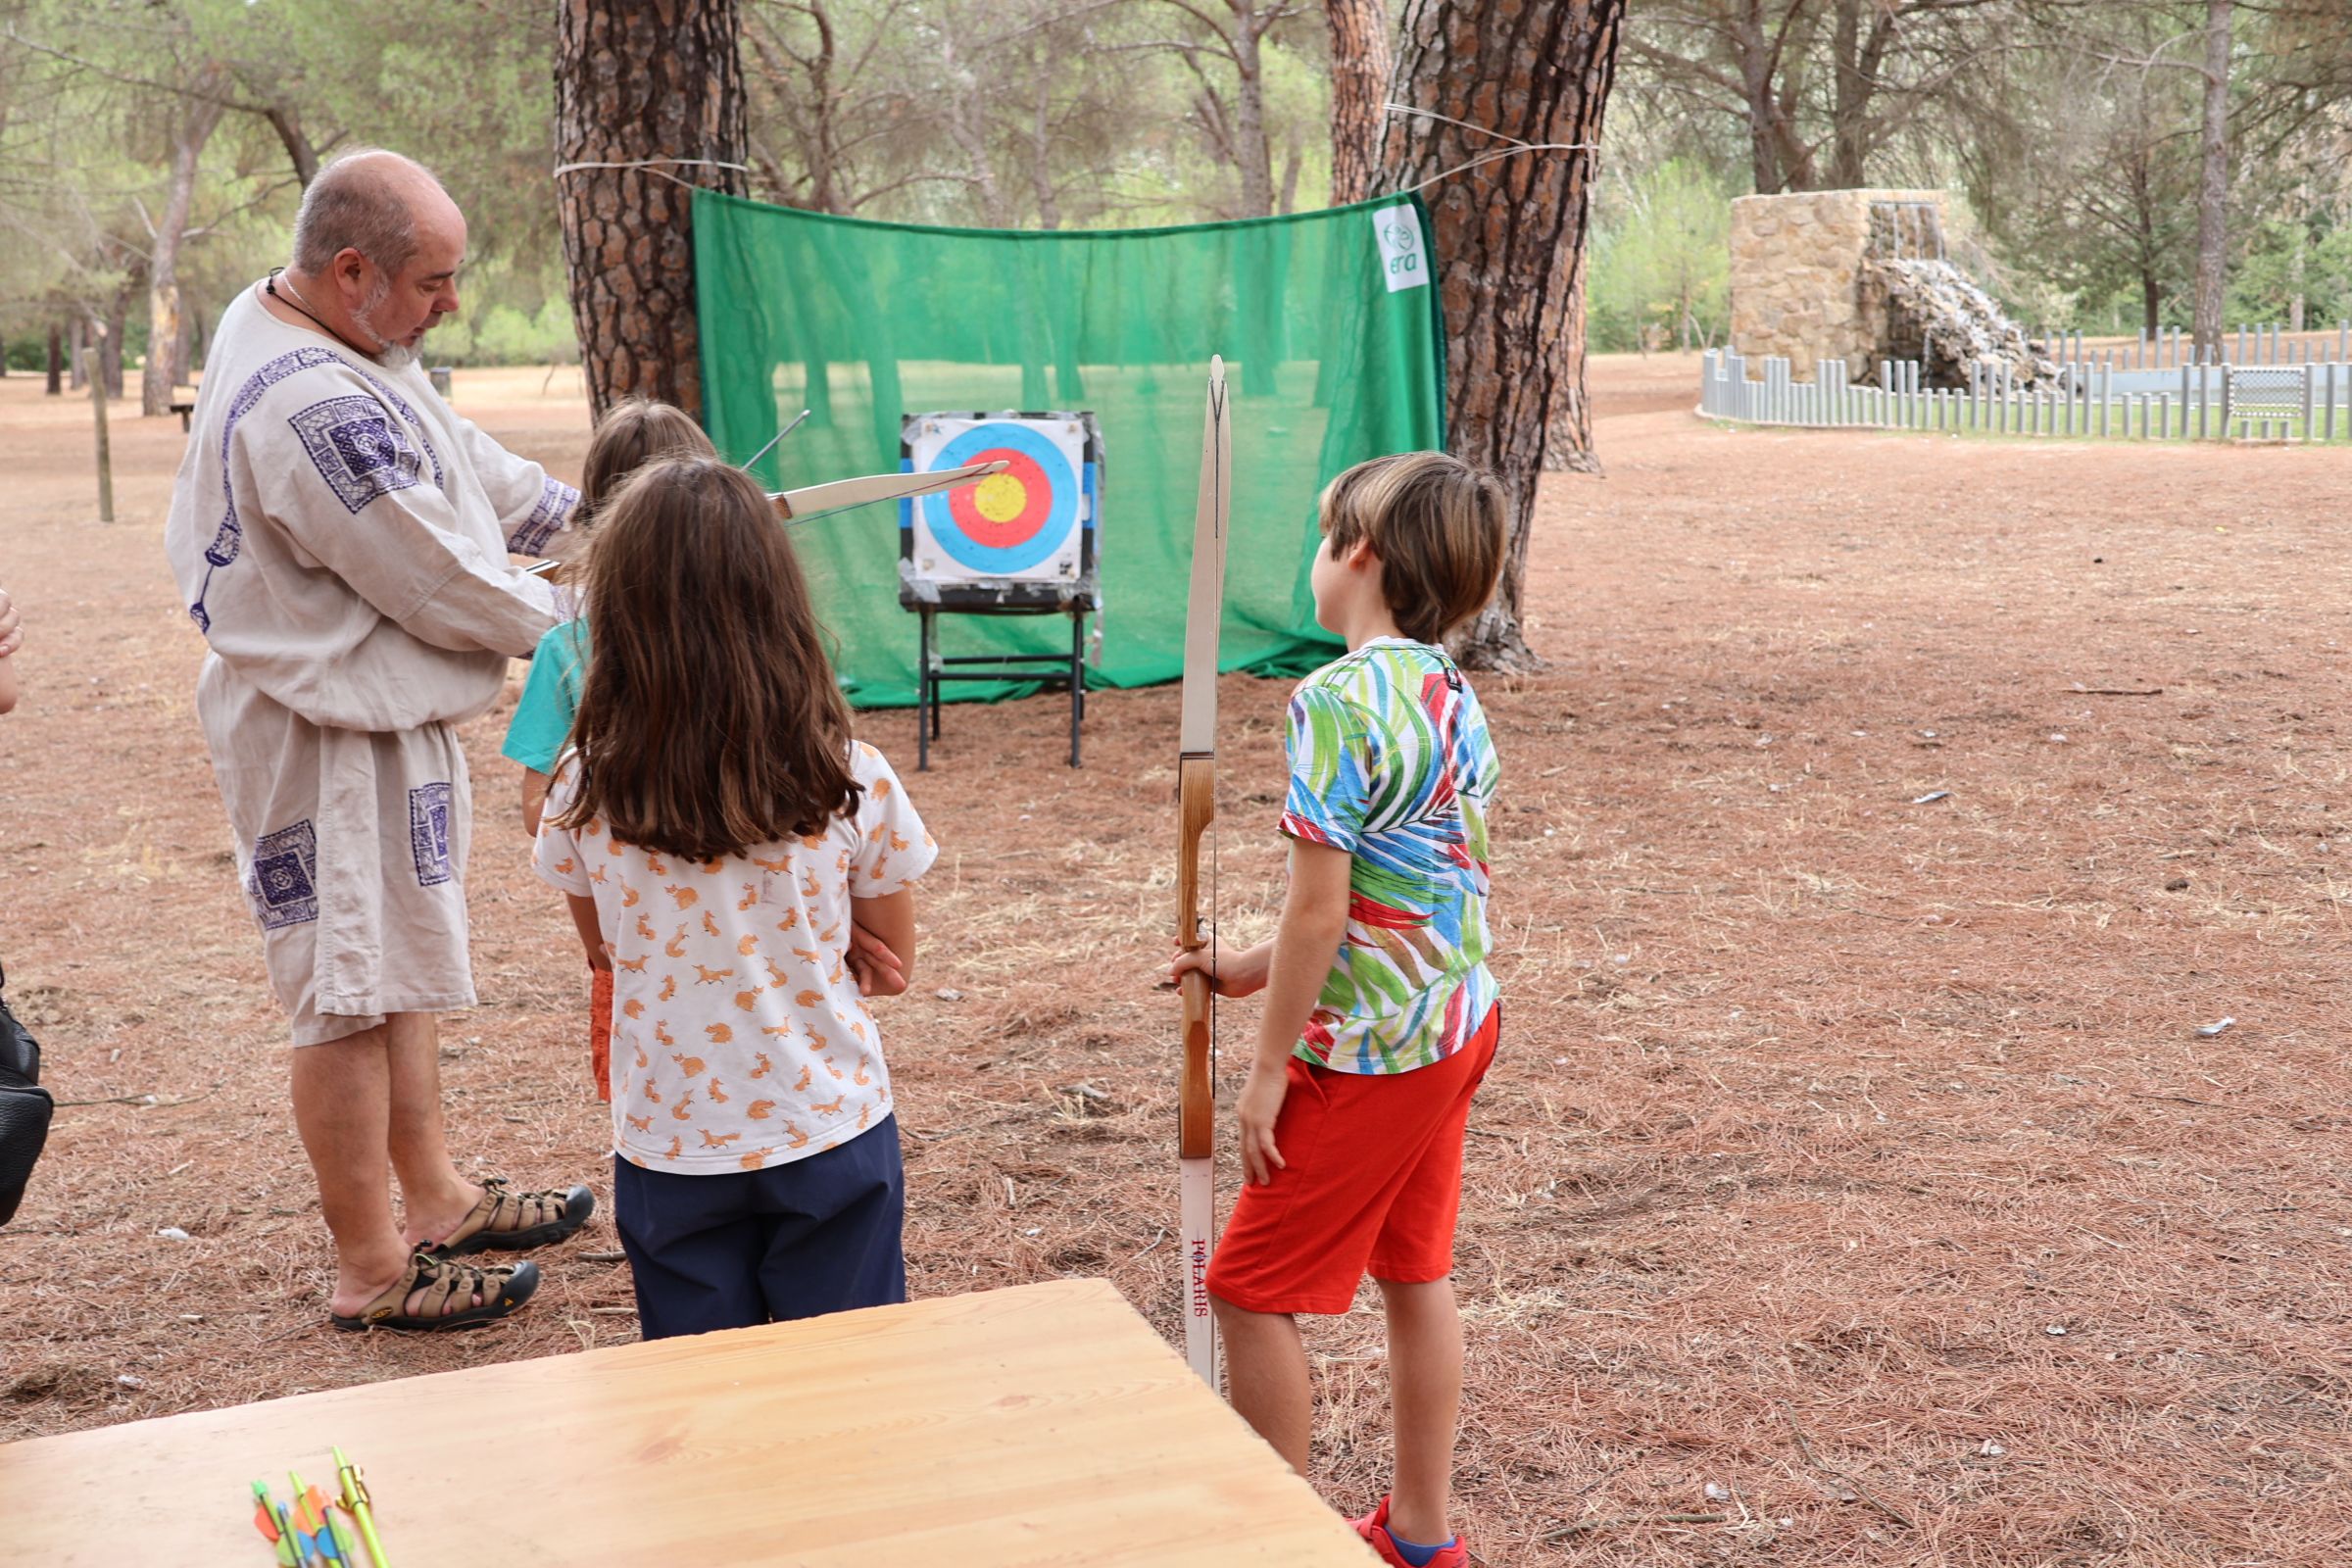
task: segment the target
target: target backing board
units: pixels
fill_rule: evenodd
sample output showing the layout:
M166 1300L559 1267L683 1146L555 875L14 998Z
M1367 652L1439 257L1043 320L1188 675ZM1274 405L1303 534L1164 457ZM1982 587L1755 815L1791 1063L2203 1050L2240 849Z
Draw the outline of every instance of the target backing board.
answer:
M933 413L906 415L902 425L902 466L908 472L929 472L1002 460L1007 467L975 485L901 502L901 599L903 606L964 610L1098 609L1097 548L1102 466L1101 432L1092 413Z

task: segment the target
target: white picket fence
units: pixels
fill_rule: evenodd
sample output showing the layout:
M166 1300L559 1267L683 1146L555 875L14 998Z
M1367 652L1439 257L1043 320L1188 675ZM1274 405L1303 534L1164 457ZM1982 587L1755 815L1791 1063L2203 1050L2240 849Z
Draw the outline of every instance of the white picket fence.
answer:
M2106 365L2123 371L2170 369L2211 358L2243 367L2352 361L2352 321L2340 321L2332 326L2294 327L2283 323L2246 323L2221 333L2218 356L2200 356L2186 328L2172 326L2138 330L2133 341L2088 336L2079 329L2036 329L2028 335L2038 351L2066 366Z
M1795 380L1788 359L1775 356L1752 361L1728 349L1703 354L1699 414L1735 422L1825 428L1870 428L2013 436L2134 440L2352 440L2352 363L2330 360L2247 365L2183 363L2162 370L2128 368L2114 361L2068 360L2055 385L2020 386L2005 372L1977 371L1965 389L1928 389L1918 362L1883 362L1877 383L1850 381L1844 360L1822 360L1811 381Z

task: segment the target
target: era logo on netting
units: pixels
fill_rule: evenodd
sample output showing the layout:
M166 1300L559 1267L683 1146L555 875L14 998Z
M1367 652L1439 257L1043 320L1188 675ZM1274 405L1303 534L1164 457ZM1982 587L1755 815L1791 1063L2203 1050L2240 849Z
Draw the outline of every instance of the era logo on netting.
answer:
M1425 286L1429 280L1429 261L1416 209L1406 204L1376 211L1371 214L1389 292Z

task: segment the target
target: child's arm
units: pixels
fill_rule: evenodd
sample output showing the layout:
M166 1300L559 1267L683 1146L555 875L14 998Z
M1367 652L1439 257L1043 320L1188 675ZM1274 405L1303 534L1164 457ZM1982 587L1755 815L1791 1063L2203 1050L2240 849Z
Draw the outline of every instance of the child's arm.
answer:
M1176 985L1188 971L1205 975L1214 994L1233 999L1254 994L1267 986L1276 939L1269 938L1248 949L1227 951L1211 945L1189 951L1179 949L1173 960L1167 985Z
M521 784L521 807L526 835L535 838L538 832L550 781L549 775L534 768L524 767Z
M1287 1092L1287 1061L1304 1032L1345 937L1349 907L1351 855L1329 846L1296 839L1292 842L1289 886L1276 934L1271 942L1265 1000L1249 1076L1235 1103L1246 1180L1261 1184L1271 1181L1273 1169L1285 1165L1272 1134Z
M12 656L22 644L21 617L6 592L0 589L0 714L13 710L19 699L19 683Z
M856 976L862 996L899 995L906 991L912 974L916 932L912 891L910 886L880 898L852 898L852 941L845 959Z
M588 965L593 969L608 970L612 968L612 953L603 936L597 906L592 898L566 893L569 911L586 950Z

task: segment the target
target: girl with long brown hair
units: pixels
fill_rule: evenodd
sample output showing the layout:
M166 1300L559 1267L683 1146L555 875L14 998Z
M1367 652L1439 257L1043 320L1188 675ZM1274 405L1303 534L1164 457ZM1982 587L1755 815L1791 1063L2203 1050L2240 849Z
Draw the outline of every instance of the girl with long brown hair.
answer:
M882 754L855 738L790 538L753 479L712 458L668 458L642 467L609 503L587 562L586 612L596 635L567 755L559 762L534 854L540 874L565 892L585 944L610 956L614 976L613 1108L616 1225L633 1266L641 1326L649 1339L904 1300L903 1178L887 1070L866 995L904 990L914 948L913 883L937 851ZM883 950L879 959L853 946L859 927Z

